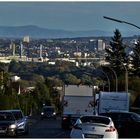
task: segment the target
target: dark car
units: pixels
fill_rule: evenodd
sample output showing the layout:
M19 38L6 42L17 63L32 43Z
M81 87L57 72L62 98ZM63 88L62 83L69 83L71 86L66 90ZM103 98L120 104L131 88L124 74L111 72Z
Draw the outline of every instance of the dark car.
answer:
M28 131L27 119L24 116L21 110L0 110L0 135L11 136L17 136L18 134L27 133Z
M56 113L54 107L50 106L44 106L42 109L41 115L41 119L50 118L56 119Z
M106 116L112 118L112 119L117 130L118 130L119 138L140 138L140 115L137 114L133 112L110 112L108 113L101 113L100 115Z

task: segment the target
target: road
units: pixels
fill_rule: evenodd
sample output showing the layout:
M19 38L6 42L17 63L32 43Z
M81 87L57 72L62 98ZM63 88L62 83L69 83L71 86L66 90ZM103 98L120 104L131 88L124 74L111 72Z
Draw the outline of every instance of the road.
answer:
M56 120L50 119L40 120L39 116L38 118L34 119L30 125L30 131L28 135L19 136L19 138L69 138L70 132L70 130L65 130L61 129L61 118L59 117L58 116Z

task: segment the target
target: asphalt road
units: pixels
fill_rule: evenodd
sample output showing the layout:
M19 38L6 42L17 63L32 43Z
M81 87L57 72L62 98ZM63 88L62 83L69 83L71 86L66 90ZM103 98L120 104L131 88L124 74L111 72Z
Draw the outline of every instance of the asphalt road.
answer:
M30 130L28 135L19 136L19 138L71 138L69 137L70 133L70 130L65 130L61 129L61 118L59 117L58 116L56 120L50 119L41 120L39 117L35 117L37 118L32 119L30 125Z

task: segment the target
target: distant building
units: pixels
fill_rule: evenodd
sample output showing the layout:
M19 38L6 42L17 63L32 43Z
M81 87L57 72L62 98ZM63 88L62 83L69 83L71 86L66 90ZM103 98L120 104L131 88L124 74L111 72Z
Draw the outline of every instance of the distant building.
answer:
M80 52L74 52L74 56L77 57L81 57L82 55L82 53Z
M23 52L23 45L21 41L20 46L20 58L22 58Z
M16 81L20 80L20 77L16 76L12 76L11 78L12 82L16 82Z
M42 58L42 52L43 46L44 45L40 44L40 50L39 57Z
M105 42L102 40L100 39L96 40L92 39L89 41L89 46L91 51L92 50L96 52L97 51L101 51L105 49Z
M90 39L89 42L89 47L91 51L97 51L97 41L93 39Z
M23 39L24 44L25 43L29 43L30 41L29 36L24 36Z
M12 55L15 56L15 51L16 47L15 43L11 42L10 47L10 48L12 51Z
M97 46L99 52L100 51L101 51L105 49L105 42L103 40L99 40L97 41L98 47Z

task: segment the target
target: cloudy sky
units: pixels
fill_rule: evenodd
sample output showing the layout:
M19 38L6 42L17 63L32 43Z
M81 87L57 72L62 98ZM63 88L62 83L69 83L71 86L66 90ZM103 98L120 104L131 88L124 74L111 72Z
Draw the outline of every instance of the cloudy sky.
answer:
M122 1L114 2L110 2L112 1L107 2L103 1L104 2L96 1L98 2L92 1L86 2L80 1L82 2L73 2L75 1L68 2L64 1L60 2L56 1L57 2L47 1L40 2L35 1L27 2L26 1L22 2L2 2L1 0L0 5L0 25L9 26L33 25L50 29L60 29L76 31L82 30L92 30L96 29L103 30L107 31L107 30L111 31L117 28L123 31L133 30L137 31L138 29L132 26L126 24L122 24L108 20L103 18L103 16L106 16L126 21L138 25L136 26L140 26L140 3L139 1L135 2L127 1L129 2L120 2Z

